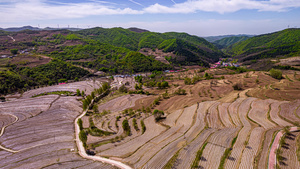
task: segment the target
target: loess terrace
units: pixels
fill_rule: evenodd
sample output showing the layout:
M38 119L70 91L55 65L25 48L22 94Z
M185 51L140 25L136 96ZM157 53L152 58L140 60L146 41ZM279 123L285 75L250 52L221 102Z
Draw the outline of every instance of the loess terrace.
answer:
M164 76L164 80L168 82L168 87L161 89L143 86L142 90L149 94L136 94L138 90L133 90L137 83L132 77L122 78L115 76L114 80L102 78L46 87L27 91L17 98L9 98L6 102L0 103L0 168L115 168L113 163L106 163L81 157L76 143L83 146L90 158L101 156L114 161L121 162L132 168L205 168L209 169L222 168L272 168L276 167L285 168L299 168L299 133L297 129L289 131L290 127L299 127L300 121L300 97L298 87L300 83L292 72L287 71L283 74L296 78L291 81L287 79L278 80L271 77L265 72L248 72L237 74L230 74L231 70L222 70L207 71L213 78L204 79L205 73L196 70L176 73L170 73ZM96 95L86 109L83 103L99 89L104 86L104 82L112 82L108 93ZM186 78L192 78L197 76L201 79L193 84L185 84ZM80 127L79 140L75 139L74 123ZM128 93L117 90L128 81ZM275 136L281 132L283 136L277 145L274 141ZM74 94L70 96L50 92L67 91ZM243 88L235 91L233 86L239 82ZM85 92L84 96L76 96L77 89ZM273 146L280 148L275 153L270 151ZM83 112L80 122L75 120ZM159 117L156 113L163 112ZM50 93L44 95L38 96L43 93Z

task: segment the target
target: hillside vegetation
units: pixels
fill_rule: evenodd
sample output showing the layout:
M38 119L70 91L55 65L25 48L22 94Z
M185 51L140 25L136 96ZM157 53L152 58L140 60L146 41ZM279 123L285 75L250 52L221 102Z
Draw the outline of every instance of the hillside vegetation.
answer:
M250 60L266 58L273 58L279 56L295 56L300 54L300 29L285 29L285 30L268 34L256 36L228 47L225 51L228 54L235 56L243 61Z
M224 56L222 52L212 44L208 42L204 39L199 37L190 35L186 33L181 33L171 32L165 33L145 32L139 33L131 31L126 29L120 28L104 29L106 28L93 28L85 30L79 31L78 30L78 34L101 42L128 49L132 51L137 51L144 48L150 48L153 50L157 49L161 49L165 52L173 52L177 57L172 58L173 63L176 65L203 65L208 66L208 63L213 62L218 60L218 58Z
M234 44L238 42L241 42L246 40L250 38L249 36L231 36L233 37L229 37L223 38L219 40L213 42L213 44L219 48L220 49L222 49Z

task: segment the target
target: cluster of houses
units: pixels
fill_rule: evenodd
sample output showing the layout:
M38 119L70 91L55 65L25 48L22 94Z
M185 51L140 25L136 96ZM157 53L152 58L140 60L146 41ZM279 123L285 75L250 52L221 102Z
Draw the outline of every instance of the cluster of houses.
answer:
M1 55L0 58L13 58L13 56L11 55Z
M230 66L239 67L240 66L239 63L235 63L231 61L230 63L228 60L229 59L225 59L221 58L221 59L210 67L212 69L222 67L226 67Z
M33 48L25 49L20 51L19 53L21 54L32 55L32 53L30 53L30 51L35 49L34 46ZM16 56L17 55L1 55L0 58L12 58Z

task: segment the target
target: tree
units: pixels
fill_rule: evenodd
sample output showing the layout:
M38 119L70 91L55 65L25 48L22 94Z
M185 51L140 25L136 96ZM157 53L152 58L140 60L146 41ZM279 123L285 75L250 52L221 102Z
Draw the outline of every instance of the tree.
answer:
M128 92L128 89L124 86L126 85L123 85L119 87L119 92L126 93Z
M156 109L153 111L153 114L155 118L155 120L156 122L160 120L164 114L164 112Z
M18 53L18 49L11 49L10 52L11 50L11 54L16 55Z
M165 88L169 87L169 86L168 82L164 81L161 83L161 88Z
M125 119L124 121L123 119L122 125L123 129L126 133L126 134L128 137L131 133L129 124L127 119Z
M276 69L274 69L272 68L269 72L271 76L272 77L276 79L282 79L282 72L280 70Z

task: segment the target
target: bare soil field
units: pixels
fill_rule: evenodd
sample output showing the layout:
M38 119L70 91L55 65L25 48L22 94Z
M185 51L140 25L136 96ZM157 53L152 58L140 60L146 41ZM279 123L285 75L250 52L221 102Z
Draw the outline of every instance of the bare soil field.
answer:
M4 129L3 133L0 137L1 146L6 148L7 150L0 150L0 168L75 168L80 167L87 168L91 167L104 168L114 168L113 166L90 160L84 159L77 154L77 147L74 141L74 120L82 111L81 105L77 97L67 96L48 95L34 98L30 98L18 99L11 101L0 103L0 124L10 124ZM18 118L16 122L12 124L12 118L14 115ZM7 151L12 150L14 153ZM46 91L49 89L43 89Z
M227 75L225 69L207 70L215 75L214 79L202 80L191 85L184 84L184 77L203 76L204 72L190 71L178 73L166 78L170 86L162 90L155 87L143 87L144 91L148 91L152 95L124 94L118 93L115 89L128 82L127 87L133 89L136 83L134 78L115 77L111 85L112 89L110 94L98 102L96 108L90 108L89 113L82 117L82 126L85 131L89 131L92 127L109 134L92 135L87 132L86 148L97 156L104 157L125 163L133 168L176 168L180 169L193 168L267 168L274 136L277 132L287 126L297 126L300 122L299 80L293 78L293 72L286 72L292 81L287 79L277 80L271 77L265 72L247 72L240 74ZM11 101L0 103L0 125L1 129L0 140L0 168L112 168L112 166L84 159L78 155L74 139L74 120L82 111L82 97L57 95L48 95L32 98L32 96L47 92L60 91L69 91L75 93L77 89L89 94L96 88L98 88L105 79L90 80L41 88L25 92L21 97ZM288 159L284 162L289 166L299 167L296 152L296 139L287 140L290 149L282 149L284 155ZM165 112L158 120L152 113L157 109ZM242 84L240 90L234 90L233 86L238 83ZM181 95L177 93L178 89L184 89L186 93ZM166 90L170 95L166 98L162 97ZM153 101L160 97L159 103L155 105ZM126 121L128 121L128 129L124 127ZM299 134L294 132L296 138Z
M80 91L84 91L86 95L90 94L95 88L100 88L98 87L102 84L100 83L106 80L100 79L96 79L98 80L91 80L76 82L59 85L50 86L41 88L39 88L25 92L26 93L23 93L21 98L29 98L36 95L44 93L60 91L67 91L75 93L78 88Z

